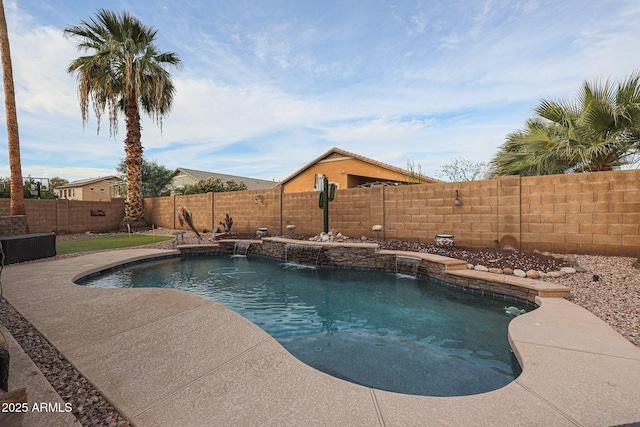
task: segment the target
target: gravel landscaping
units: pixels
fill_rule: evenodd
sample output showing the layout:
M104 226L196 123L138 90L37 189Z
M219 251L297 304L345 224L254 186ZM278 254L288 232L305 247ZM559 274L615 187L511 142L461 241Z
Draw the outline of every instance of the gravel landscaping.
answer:
M464 260L471 265L503 270L510 273L516 270L541 272L543 280L571 287L571 301L585 308L605 321L636 346L640 346L640 270L633 267L636 258L578 255L556 255L491 248L455 247L449 250L438 248L434 244L368 239L368 243L378 243L382 249L401 250L434 253ZM0 321L16 339L64 400L72 403L74 413L83 426L125 426L129 425L92 385L64 359L50 343L5 301L0 301ZM211 243L221 238L256 238L247 234L214 235L207 232L200 243ZM56 236L58 241L76 240L109 235L108 233L97 235L84 234ZM174 249L174 240L144 246L149 248ZM578 271L573 274L565 274L552 277L546 273L558 271L564 267L570 267ZM198 238L189 230L185 235L185 244L198 244ZM169 235L175 230L165 229L156 229L146 234ZM310 236L281 236L304 240ZM56 257L64 258L78 255L70 254ZM350 242L362 240L345 238Z

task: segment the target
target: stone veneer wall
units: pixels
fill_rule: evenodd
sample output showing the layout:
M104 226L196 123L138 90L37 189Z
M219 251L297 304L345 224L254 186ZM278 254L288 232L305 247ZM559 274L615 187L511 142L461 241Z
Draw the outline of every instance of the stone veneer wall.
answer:
M0 216L0 236L10 236L26 234L27 232L26 215L17 215L15 216Z
M377 244L321 244L314 242L306 242L277 238L266 238L260 241L253 241L249 247L248 253L306 264L342 268L361 268L391 271L396 271L396 253L392 251L379 251ZM502 282L503 275L490 275L496 280L489 280L484 277L474 277L479 273L466 271L466 262L454 260L449 266L440 262L421 259L417 272L418 277L435 279L448 286L475 293L516 302L524 302L535 306L535 298L540 292L534 287L526 287L518 284L517 281L530 282L532 280L512 278L513 283ZM233 253L236 240L221 240L218 245L207 245L179 246L182 255L199 255L217 253ZM465 274L457 275L455 269L463 270ZM568 296L568 288L562 296ZM447 271L448 267L454 270Z

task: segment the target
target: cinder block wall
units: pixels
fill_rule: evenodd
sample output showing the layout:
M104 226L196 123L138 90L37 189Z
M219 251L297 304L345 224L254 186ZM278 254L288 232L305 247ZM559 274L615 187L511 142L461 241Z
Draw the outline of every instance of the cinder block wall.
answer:
M640 170L606 172L521 178L522 249L546 248L560 252L634 256L640 255Z
M175 229L178 224L177 220L175 204L175 196L170 196L168 197L146 198L145 197L144 202L145 218L148 223L156 227L162 227Z
M288 235L289 231L286 226L292 224L296 226L292 234L305 235L314 235L320 233L323 229L323 217L322 211L319 207L319 192L299 192L295 193L282 193L282 228ZM339 190L336 193L336 199L341 199L337 194L345 192ZM333 202L330 203L330 213L333 209Z
M124 215L124 199L116 199L109 202L66 200L57 200L58 208L57 233L61 234L66 233L80 233L88 231L110 231L119 229L119 225ZM31 228L31 219L28 220ZM32 228L31 232L36 232Z
M453 234L460 245L475 246L509 245L517 249L640 257L640 170L621 171L530 177L506 177L481 181L338 190L334 201L330 202L330 228L352 237L376 237L378 233L371 231L372 225L383 225L382 238L432 242L436 234ZM260 227L267 227L270 234L288 235L287 225L296 224L295 234L314 235L323 230L323 213L318 204L319 192L282 193L279 187L274 189L164 197L145 199L145 216L150 225L188 230L187 224L181 227L178 220L178 210L181 205L190 210L197 230L212 231L228 212L235 219L232 231L253 234ZM30 232L76 233L80 232L117 230L124 213L124 199L107 202L26 199L25 206ZM8 216L10 199L0 199L0 213ZM455 206L456 191L461 204ZM91 215L101 210L105 216Z
M117 230L124 215L124 199L114 199L108 202L92 202L61 199L57 200L33 199L25 199L25 210L30 233L47 233L54 232L59 234L78 233L89 231L108 231ZM0 210L5 216L9 214L10 199L0 199Z
M334 201L330 203L330 228L352 237L378 237L371 229L375 225L383 225L382 238L432 242L436 234L453 234L459 244L473 246L510 246L517 249L630 256L640 256L640 170L607 172L530 177L507 177L480 181L338 190ZM287 225L295 224L295 234L314 235L323 230L323 214L318 205L319 192L281 193L278 188L232 193L217 193L210 196L213 215L209 224L203 223L202 229L213 229L227 212L235 219L233 231L253 234L258 227L267 227L270 234L288 234ZM157 209L170 209L162 197L145 201L148 216L159 226L174 227ZM190 198L203 196L185 196L184 203L192 203ZM457 194L459 205L454 203Z
M212 197L212 193L206 193L208 194L184 195L169 196L174 198L175 204L171 218L175 225L173 228L177 229L190 230L189 226L185 221L181 226L179 219L180 214L179 210L182 206L190 212L194 227L199 231L212 231L212 212L213 208Z
M281 218L282 208L282 194L279 188L275 189L253 190L238 192L213 193L213 207L214 217L213 215L214 226L218 226L222 230L223 226L219 224L224 218L227 213L235 220L231 231L245 233L255 233L258 228L267 228L269 234L282 234L282 222Z

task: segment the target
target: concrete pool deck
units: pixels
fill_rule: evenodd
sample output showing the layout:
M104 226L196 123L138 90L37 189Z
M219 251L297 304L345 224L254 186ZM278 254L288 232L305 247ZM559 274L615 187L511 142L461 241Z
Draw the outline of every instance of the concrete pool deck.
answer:
M367 388L326 375L295 359L274 339L247 320L216 303L186 292L168 289L92 289L73 284L74 278L125 262L177 252L163 250L133 249L95 253L61 260L6 266L2 276L4 297L52 343L135 426L196 426L297 425L350 426L500 425L601 426L640 423L640 350L587 310L561 298L540 298L540 308L512 320L509 330L510 342L523 368L522 375L505 387L488 393L462 397L429 397L404 395Z

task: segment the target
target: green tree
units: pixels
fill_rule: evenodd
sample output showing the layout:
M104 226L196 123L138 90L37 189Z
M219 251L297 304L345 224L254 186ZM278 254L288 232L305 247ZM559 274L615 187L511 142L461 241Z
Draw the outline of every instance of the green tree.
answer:
M140 114L141 109L154 119L162 129L162 118L169 112L174 97L175 89L170 75L165 68L170 66L178 68L182 63L174 52L160 52L155 44L157 29L146 26L125 11L119 14L100 8L95 17L64 30L65 36L78 39L78 50L90 53L73 60L68 69L68 73L77 73L77 78L83 123L87 122L89 114L89 104L92 103L98 123L106 108L109 116L110 134L116 136L119 111L124 113L126 126L125 158L127 181L127 195L125 203L125 215L121 227L142 228L146 226L143 216L142 153Z
M198 180L193 186L187 185L183 188L175 190L177 194L199 194L213 192L219 192L242 191L247 190L246 184L242 181L238 183L232 178L228 179L224 184L219 177L210 177L205 180Z
M143 195L147 197L157 197L163 195L168 192L167 188L171 182L175 174L175 172L162 165L160 165L154 160L147 160L143 158L142 167L142 179ZM116 170L117 170L121 178L126 178L127 166L124 158L118 165Z
M50 186L51 191L55 190L58 187L62 185L68 184L69 182L68 180L58 177L52 177L50 180Z
M527 121L524 129L509 134L506 141L491 162L491 176L520 175L527 176L579 172L609 171L632 162L640 147L640 74L635 73L623 82L613 85L607 80L604 84L585 81L575 101L559 101L543 100L535 110L537 116Z

